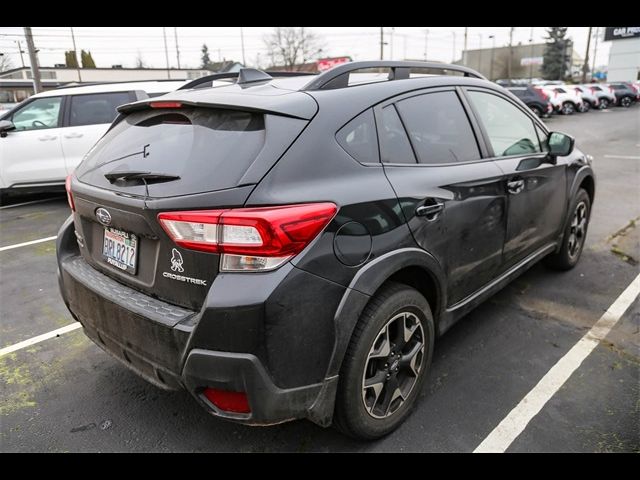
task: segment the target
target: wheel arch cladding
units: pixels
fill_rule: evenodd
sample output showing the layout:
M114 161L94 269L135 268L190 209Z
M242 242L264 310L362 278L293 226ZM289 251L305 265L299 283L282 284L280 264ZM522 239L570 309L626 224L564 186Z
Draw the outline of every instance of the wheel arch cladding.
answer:
M336 331L336 343L327 374L327 378L338 374L349 342L352 336L354 328L366 306L377 291L390 281L406 284L418 290L429 302L436 325L436 332L438 332L438 321L446 304L446 291L444 287L444 274L439 264L433 257L423 250L416 248L405 248L388 253L371 262L360 270L343 296L334 319Z
M590 199L591 205L593 205L595 194L595 182L593 176L587 173L586 173L578 185L578 189L582 188L586 190L588 194ZM577 188L576 191L577 193Z

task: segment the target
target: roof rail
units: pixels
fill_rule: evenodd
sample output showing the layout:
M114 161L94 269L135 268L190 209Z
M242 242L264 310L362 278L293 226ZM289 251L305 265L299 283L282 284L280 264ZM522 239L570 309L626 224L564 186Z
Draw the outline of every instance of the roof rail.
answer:
M303 91L343 88L348 87L349 74L358 70L374 68L387 68L392 69L387 80L397 80L410 78L410 70L418 68L440 70L444 72L449 71L464 73L464 76L482 79L487 79L476 71L466 67L451 64L411 61L381 61L364 61L352 62L341 64L321 74L302 88Z
M318 75L315 73L307 72L285 71L268 71L270 70L263 71L255 69L243 68L238 72L234 72L218 73L204 76L187 83L179 88L178 90L198 88L205 88L212 85L206 85L209 83L218 80L237 78L240 78L240 73L244 70L249 71L253 74L257 72L273 77L288 77L310 75ZM269 79L263 76L262 80L267 80ZM245 80L247 75L245 72ZM247 83L246 82L237 82L240 83Z

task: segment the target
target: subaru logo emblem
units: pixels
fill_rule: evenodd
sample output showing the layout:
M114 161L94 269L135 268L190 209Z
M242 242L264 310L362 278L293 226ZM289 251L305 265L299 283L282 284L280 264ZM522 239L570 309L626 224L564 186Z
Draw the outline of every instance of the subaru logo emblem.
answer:
M100 223L106 226L106 225L110 225L112 219L110 214L106 209L102 208L98 208L95 212L96 217Z

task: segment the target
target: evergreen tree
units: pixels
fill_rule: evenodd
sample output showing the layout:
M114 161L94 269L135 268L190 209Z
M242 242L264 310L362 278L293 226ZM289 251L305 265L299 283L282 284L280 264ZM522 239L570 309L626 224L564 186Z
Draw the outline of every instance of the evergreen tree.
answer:
M96 66L91 54L90 51L87 51L81 50L81 60L82 68L96 68Z
M547 31L548 36L544 38L547 40L543 58L542 73L544 79L551 80L561 80L566 76L567 67L570 63L570 59L569 52L570 52L571 40L565 38L567 27L549 27Z
M201 51L202 53L201 57L201 61L202 63L201 68L206 68L210 65L211 61L210 62L209 52L208 48L206 44L203 44Z
M65 63L68 68L77 68L78 64L77 60L76 53L75 51L65 51Z

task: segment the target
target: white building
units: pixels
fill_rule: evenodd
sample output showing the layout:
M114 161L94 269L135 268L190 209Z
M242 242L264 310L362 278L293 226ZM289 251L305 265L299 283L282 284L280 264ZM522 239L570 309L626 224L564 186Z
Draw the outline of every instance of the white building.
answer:
M609 55L607 82L633 81L640 80L640 27L606 27L604 40L612 42Z

